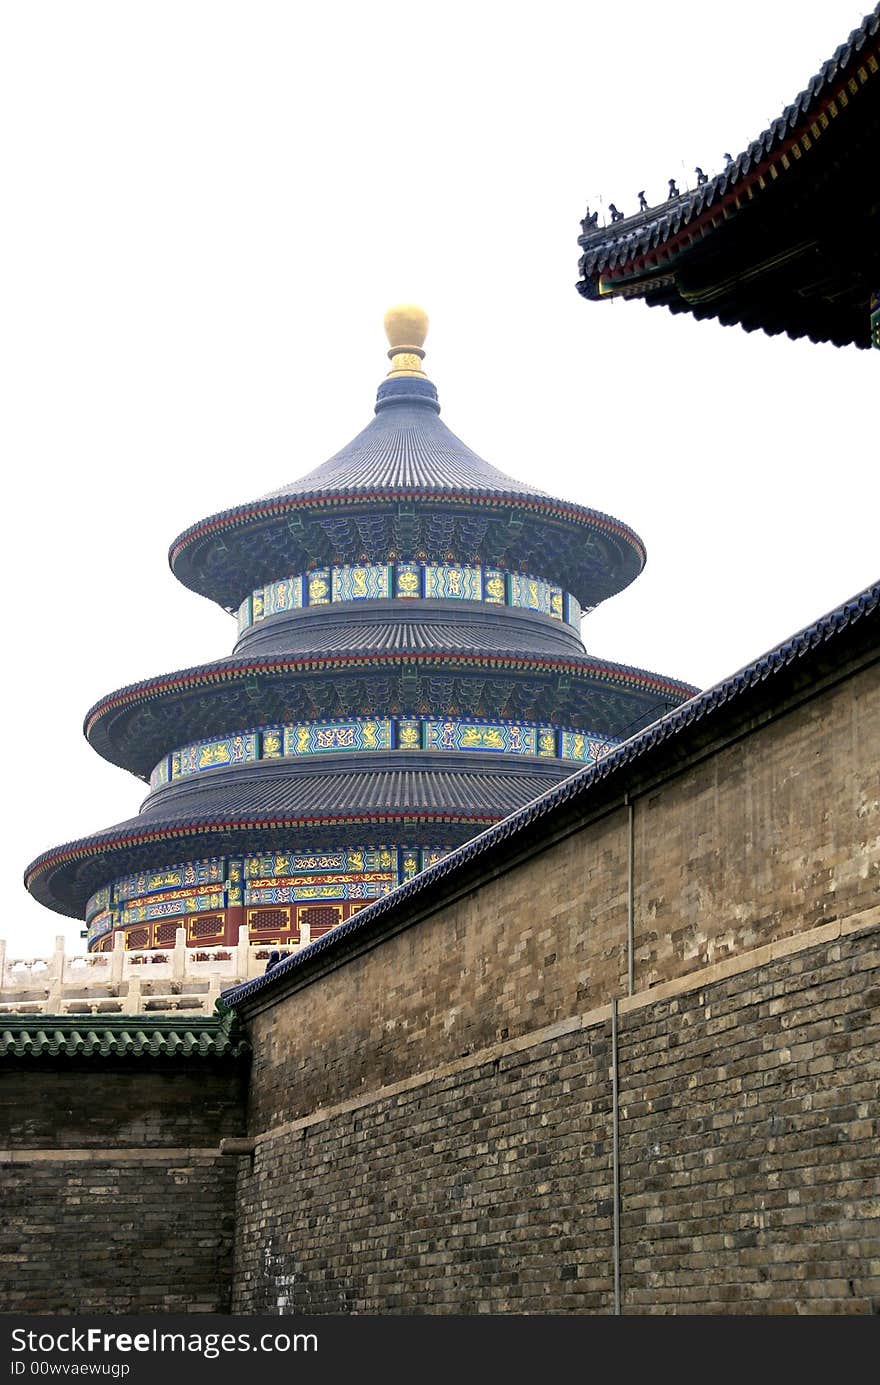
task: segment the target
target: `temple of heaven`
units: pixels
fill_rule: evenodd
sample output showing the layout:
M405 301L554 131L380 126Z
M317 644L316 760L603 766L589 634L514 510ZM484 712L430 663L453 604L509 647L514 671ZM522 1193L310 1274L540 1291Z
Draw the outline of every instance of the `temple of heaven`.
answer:
M86 921L90 950L107 950L120 930L128 948L171 947L181 925L192 945L232 944L246 924L251 942L298 946L322 934L695 693L686 683L590 656L580 637L581 614L631 583L645 562L638 535L614 518L552 497L499 471L471 451L441 422L437 391L422 370L427 319L421 309L406 304L386 314L391 370L379 388L374 419L331 459L277 492L205 519L180 534L169 551L172 570L182 583L237 615L238 637L231 657L139 682L106 695L85 716L85 735L98 754L150 783L137 817L44 853L26 869L25 886L48 908Z

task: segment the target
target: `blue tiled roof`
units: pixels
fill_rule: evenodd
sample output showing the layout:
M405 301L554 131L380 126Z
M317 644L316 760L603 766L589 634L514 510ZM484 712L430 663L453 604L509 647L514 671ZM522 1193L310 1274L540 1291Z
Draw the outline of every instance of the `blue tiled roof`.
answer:
M390 551L412 555L422 550L440 562L442 553L455 553L458 560L502 561L513 570L533 571L572 592L587 607L622 589L637 576L645 561L644 545L624 523L587 507L560 500L495 468L466 446L440 419L435 389L428 380L405 378L385 381L379 390L375 418L347 445L320 466L268 495L203 519L178 536L168 553L173 572L184 584L231 609L260 584L341 554L350 562L368 553L371 561L386 561Z
M511 849L529 829L566 807L588 800L595 787L625 770L652 749L717 716L725 706L747 699L763 684L779 676L784 670L818 650L832 651L853 627L870 619L876 626L880 612L880 581L737 672L645 729L594 765L585 768L470 841L445 858L282 963L270 973L224 993L224 1000L236 1007L325 953L344 946L348 940L373 928L387 913L404 911L411 901L436 889L440 881L448 881L481 857Z
M294 832L300 842L314 841L321 850L353 836L377 838L397 830L415 844L456 843L539 795L552 782L570 772L570 767L556 759L525 764L498 759L489 767L451 767L442 752L432 752L438 762L427 768L430 753L419 755L420 767L395 768L386 757L384 767L350 770L323 763L305 769L294 764L285 771L265 773L266 766L239 767L179 782L149 800L139 815L82 839L51 849L29 865L25 878L28 889L46 906L73 917L81 917L89 895L108 879L168 861L168 853L194 848L199 853L242 854L283 849Z
M335 616L325 608L318 608L324 615L307 621L295 619L252 627L257 637L262 633L265 637L259 644L261 656L271 650L299 656L312 655L329 657L335 654L398 651L485 652L527 656L532 653L577 656L584 648L563 624L510 622L503 611L493 622L420 620L395 618L367 622L346 615ZM247 645L248 651L259 642L252 636Z
M364 705L388 706L405 676L418 677L420 689L438 676L480 681L486 698L492 696L492 681L512 700L522 691L534 709L521 714L530 720L543 720L558 699L563 679L567 685L566 716L615 738L658 703L678 704L696 691L691 685L640 669L558 649L548 653L503 649L355 648L326 655L272 655L225 659L128 686L106 696L86 714L85 735L95 750L107 759L146 777L163 753L198 739L302 717L303 700L308 690L333 698L335 681L360 687ZM614 707L597 713L596 705L603 694L614 698Z
M546 492L503 473L475 453L440 420L436 389L430 381L412 377L386 381L379 389L375 416L362 432L327 461L290 484L268 494L265 499L296 495L400 489L460 492L470 490L499 495L547 496Z
M135 818L99 833L97 839L158 825L169 828L191 821L194 813L208 821L222 817L311 817L367 813L433 811L501 817L540 793L546 785L546 768L520 765L513 756L498 761L491 770L452 766L447 755L429 768L342 769L318 762L307 769L295 763L284 771L268 774L239 767L222 774L222 781L212 783L210 776L194 776L173 786L174 796L158 795Z

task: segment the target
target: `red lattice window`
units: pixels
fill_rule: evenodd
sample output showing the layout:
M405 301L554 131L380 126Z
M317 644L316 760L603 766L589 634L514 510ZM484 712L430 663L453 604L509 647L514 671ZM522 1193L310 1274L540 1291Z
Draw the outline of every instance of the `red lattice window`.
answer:
M126 935L126 948L129 950L148 948L150 940L150 931L149 927L138 927L127 930Z
M301 911L299 916L300 926L308 924L310 931L310 935L313 940L336 926L341 920L342 909L334 906L314 906Z
M215 915L201 916L188 921L189 935L190 940L222 937L224 931L225 919L221 913Z
M269 933L277 935L290 929L290 908L266 908L250 910L248 914L249 930L254 933L265 934Z
M166 946L175 944L176 930L179 925L176 921L167 921L155 925L154 934L154 946Z

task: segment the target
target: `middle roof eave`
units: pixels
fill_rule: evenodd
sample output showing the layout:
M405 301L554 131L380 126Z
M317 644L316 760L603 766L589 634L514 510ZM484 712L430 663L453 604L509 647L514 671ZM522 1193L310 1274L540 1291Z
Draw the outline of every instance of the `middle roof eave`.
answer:
M411 712L424 696L437 716L449 715L445 701L455 701L467 712L476 679L489 718L507 715L532 720L566 716L596 732L616 736L630 733L629 722L659 715L693 696L695 687L648 671L585 656L523 655L501 650L493 652L392 650L294 658L229 659L172 673L116 690L94 705L85 718L84 731L92 747L107 760L145 778L164 754L194 741L285 723L356 715L363 704L386 716L395 702ZM512 697L520 702L515 711L503 713L503 704ZM603 698L612 700L597 719L592 713Z

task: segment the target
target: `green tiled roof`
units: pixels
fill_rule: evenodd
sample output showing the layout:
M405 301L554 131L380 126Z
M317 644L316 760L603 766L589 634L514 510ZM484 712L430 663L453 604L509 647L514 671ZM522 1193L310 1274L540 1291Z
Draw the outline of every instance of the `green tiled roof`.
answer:
M126 1015L106 1016L84 1015L4 1015L0 1021L0 1058L77 1057L219 1057L238 1058L249 1052L249 1046L236 1027L234 1012L226 1010L201 1019L196 1028L175 1028L169 1015Z

